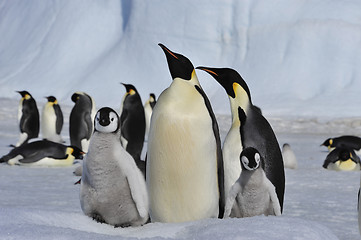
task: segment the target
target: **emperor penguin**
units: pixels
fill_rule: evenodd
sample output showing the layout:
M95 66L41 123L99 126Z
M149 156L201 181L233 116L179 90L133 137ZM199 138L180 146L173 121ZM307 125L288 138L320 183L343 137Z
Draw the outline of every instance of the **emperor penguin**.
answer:
M17 91L22 97L19 104L18 113L18 118L20 130L20 136L18 141L15 146L17 147L27 143L30 139L37 138L39 134L39 128L40 124L39 119L39 113L36 102L30 93L26 91Z
M132 155L140 169L144 170L145 166L145 162L141 160L141 155L143 147L145 135L145 130L146 126L144 108L142 103L141 98L136 88L132 84L128 84L122 83L125 88L126 88L126 92L123 98L121 114L120 118L121 136L120 140L124 148Z
M53 96L49 96L45 98L49 101L44 105L41 117L41 130L43 139L49 140L50 141L62 143L64 141L63 140L60 134L63 126L63 114L59 104L58 103L57 99Z
M361 188L361 179L360 181L360 185L358 193L358 202L357 206L358 212L358 222L359 232L361 236L361 200L360 196Z
M93 130L93 122L95 114L95 104L93 99L89 95L84 92L75 92L71 98L75 104L71 111L70 115L69 124L70 141L71 145L75 146L81 149L85 152L87 152L89 144L89 140L92 134Z
M117 227L138 226L146 223L149 217L148 210L148 196L144 177L136 165L132 157L122 146L120 142L119 119L118 114L112 109L108 107L104 107L97 112L95 120L95 130L93 135L90 140L89 148L83 163L83 168L81 181L80 198L81 207L85 215L89 216L99 222L106 223Z
M179 222L192 221L207 218L224 217L223 165L219 133L217 122L209 101L201 87L191 61L183 55L173 52L163 45L159 44L166 56L170 73L173 80L170 86L161 93L153 110L148 142L146 174L146 180L149 194L150 208L150 217L153 222Z
M247 147L242 152L240 156L240 164L242 168L241 174L237 180L232 186L226 201L224 218L229 217L232 209L232 217L237 217L241 218L246 217L250 217L260 215L273 215L277 216L281 215L281 208L276 194L274 185L269 180L266 176L264 170L264 162L259 152L255 148Z
M241 167L238 159L242 149L249 147L253 147L258 150L262 159L264 159L264 169L266 176L271 182L275 186L277 195L281 208L281 213L283 209L283 204L285 184L284 166L281 151L276 137L270 125L260 112L252 103L250 91L246 83L236 70L228 68L219 68L197 67L197 69L203 70L209 73L225 90L228 95L230 102L232 117L232 125L226 137L223 147L223 153L225 174L225 191L228 192L241 173Z
M0 160L0 162L5 162L11 165L35 166L50 167L62 167L71 166L74 162L75 159L82 159L83 152L78 148L74 146L66 146L62 144L50 141L44 140L39 140L41 141L36 141L16 147L10 151L7 155L3 156Z
M348 135L344 135L346 136L342 136L333 138L329 138L324 141L321 145L322 146L326 146L330 152L331 151L335 149L335 148L342 147L350 148L354 150L355 150L356 154L361 154L361 138L356 136Z
M282 155L284 163L284 167L287 168L292 169L296 169L297 167L297 160L294 152L291 147L288 143L284 143L282 147Z
M154 93L150 93L149 99L145 102L144 107L145 116L146 124L145 138L148 139L150 124L152 112L154 107L156 103L156 98Z
M323 167L330 170L343 171L360 171L360 163L361 165L360 159L357 155L353 149L344 147L337 147L332 151L328 154L324 162Z

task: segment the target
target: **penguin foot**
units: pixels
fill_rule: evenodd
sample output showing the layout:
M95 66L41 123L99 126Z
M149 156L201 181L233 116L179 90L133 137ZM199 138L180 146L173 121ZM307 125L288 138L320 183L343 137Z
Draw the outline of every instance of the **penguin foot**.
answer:
M129 223L121 223L123 224L115 225L114 228L120 228L118 227L124 228L129 227L132 225Z
M102 217L101 215L95 213L92 215L92 219L99 223L106 223Z

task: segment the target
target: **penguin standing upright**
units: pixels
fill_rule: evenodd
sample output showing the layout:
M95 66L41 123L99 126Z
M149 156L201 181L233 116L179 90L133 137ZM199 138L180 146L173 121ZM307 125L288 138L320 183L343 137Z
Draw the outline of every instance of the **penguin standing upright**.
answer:
M45 98L47 98L48 102L44 105L41 118L41 127L42 135L43 139L44 139L55 142L63 142L63 141L60 134L63 126L63 114L61 109L56 98L53 96L49 96Z
M166 56L169 68L173 81L170 86L161 93L153 111L148 143L146 180L149 194L151 220L155 222L179 222L190 221L207 218L223 217L224 209L223 174L223 165L218 126L209 101L199 83L193 66L189 59L182 55L171 51L163 45L159 44Z
M104 222L119 227L134 226L138 226L146 223L149 217L148 212L148 196L144 177L136 165L131 155L121 146L119 128L119 118L116 112L111 108L105 107L100 109L96 115L95 122L95 130L93 135L90 140L89 150L83 162L83 169L81 181L80 200L82 210L87 216L91 217L99 222Z
M18 118L20 130L20 136L18 141L15 146L17 147L23 144L25 144L30 140L28 139L37 138L39 134L39 125L40 127L39 118L39 113L36 102L30 93L26 91L17 91L22 97L19 104L18 113Z
M240 161L242 169L240 176L231 188L226 202L224 218L228 217L233 209L233 217L250 217L264 214L265 216L269 215L273 215L277 216L281 215L280 205L273 185L266 176L264 170L264 162L259 152L255 148L249 147L243 150L240 156Z
M90 138L93 131L93 121L95 113L95 104L92 98L87 94L83 92L75 92L71 98L75 104L70 114L69 126L70 140L71 145L75 146L81 149L85 152L87 152Z
M297 161L296 156L291 147L288 143L284 143L282 147L282 155L284 163L284 167L286 168L295 169L297 168Z
M148 100L145 102L144 107L145 116L146 124L145 138L147 139L148 138L150 125L151 117L153 109L156 103L156 98L154 93L151 93Z
M209 73L216 81L220 83L227 93L230 101L232 116L232 126L226 138L223 148L225 168L225 191L229 191L231 186L229 184L236 181L241 171L240 164L238 158L241 150L247 147L253 147L258 150L262 159L264 159L265 165L264 169L266 176L271 182L275 186L277 195L281 208L282 213L284 195L285 183L284 166L281 151L276 137L269 123L255 107L253 106L249 89L246 83L236 70L228 68L219 68L197 67L197 69L203 70ZM243 147L239 146L240 143Z
M139 94L137 90L133 85L129 84L122 83L125 88L126 88L126 92L123 98L121 116L120 115L121 137L121 142L126 151L132 155L136 162L139 168L141 168L143 172L146 164L141 159L141 155L143 147L145 134L145 115L143 105Z
M55 167L60 167L71 166L75 159L82 159L83 152L75 146L66 146L62 144L50 141L44 140L39 140L41 141L36 141L16 147L10 151L7 155L3 156L0 160L0 162L5 162L11 165L38 166Z

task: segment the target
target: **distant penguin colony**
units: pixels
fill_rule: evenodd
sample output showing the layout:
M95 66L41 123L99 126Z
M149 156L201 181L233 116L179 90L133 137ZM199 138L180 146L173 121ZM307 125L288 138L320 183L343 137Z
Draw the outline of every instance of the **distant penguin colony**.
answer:
M26 91L17 91L22 97L19 104L18 113L18 118L20 130L20 136L18 141L15 146L17 147L27 143L30 139L37 138L39 134L40 122L39 117L39 113L36 102L30 93Z
M126 88L126 92L123 98L120 119L121 135L120 140L122 143L122 145L130 155L134 158L136 162L138 167L145 173L145 162L141 160L141 155L143 147L144 142L146 125L144 108L139 94L137 90L133 85L129 84L122 83L125 88Z
M252 147L258 150L261 157L264 161L264 169L266 176L275 187L280 206L282 213L284 195L285 183L284 166L281 151L276 137L269 123L262 115L259 109L252 104L250 91L246 83L236 70L228 68L220 68L198 67L196 68L207 72L223 87L228 95L230 101L232 116L232 126L225 141L223 149L225 176L225 184L226 192L229 192L231 186L237 179L241 173L241 169L238 158L241 150L248 147Z
M95 130L93 135L90 140L89 150L83 162L83 169L81 181L80 200L82 210L88 216L101 223L107 223L116 227L139 226L145 224L149 218L148 213L148 196L144 177L136 165L134 160L130 154L122 147L120 141L119 118L116 112L110 108L106 107L100 109L96 115L95 122Z
M63 141L61 136L61 132L63 125L63 114L59 104L58 103L57 99L53 96L49 96L45 98L47 98L48 102L44 105L41 117L41 126L42 138L51 141L62 143Z
M153 110L148 142L148 147L146 173L146 180L149 194L150 214L152 222L179 222L192 221L207 218L223 217L224 208L223 175L223 166L218 126L208 99L200 85L192 63L188 58L172 51L163 45L159 44L165 54L171 76L173 80L170 86L161 93Z
M93 130L93 122L95 114L95 104L93 99L87 94L83 92L77 92L72 95L71 99L75 104L70 114L70 118L69 122L70 126L69 128L70 140L71 145L75 146L81 149L85 152L87 152L90 138L92 134Z
M232 213L231 217L250 217L260 215L273 215L277 216L281 215L280 205L273 185L266 176L264 170L264 162L259 152L255 148L248 147L243 150L240 156L240 161L242 169L240 176L231 188L230 192L226 201L224 218L230 216L232 209Z

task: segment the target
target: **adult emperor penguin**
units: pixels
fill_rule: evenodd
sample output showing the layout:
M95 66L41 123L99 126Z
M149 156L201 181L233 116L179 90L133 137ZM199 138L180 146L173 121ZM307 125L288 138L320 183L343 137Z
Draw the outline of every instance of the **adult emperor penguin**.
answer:
M223 167L221 150L218 126L212 109L209 100L200 85L193 66L189 59L180 54L173 52L163 45L159 44L166 56L171 76L173 80L170 86L161 93L153 110L148 142L147 163L147 175L146 179L149 195L151 220L155 222L182 222L215 217L223 217L224 210Z
M264 170L267 177L275 187L281 208L281 213L283 209L283 204L285 184L284 166L281 151L276 137L269 123L262 115L259 110L254 107L251 100L251 95L248 87L246 83L236 70L228 68L220 68L198 67L196 68L208 72L215 80L219 82L226 91L228 95L230 102L232 117L232 125L226 137L223 148L223 154L225 174L225 191L228 192L233 184L240 175L241 169L239 158L242 149L249 147L253 147L257 149L265 163Z
M148 212L148 196L144 177L136 165L132 157L122 146L120 142L119 119L118 114L111 108L106 107L101 109L96 113L95 124L95 130L93 135L90 140L89 150L83 162L83 169L81 181L80 200L82 210L88 216L99 222L104 222L117 227L134 226L138 226L146 223L149 217Z
M145 162L141 160L141 155L143 147L145 134L145 115L143 105L139 94L137 90L133 85L129 84L122 83L125 88L126 88L126 92L123 98L121 114L120 119L121 135L120 139L124 148L132 155L136 162L139 168L140 168L144 171L145 166Z
M284 167L287 168L292 169L296 169L297 167L297 160L295 154L290 145L291 144L285 143L282 147L282 155L284 163Z
M93 122L95 114L95 104L93 99L87 94L83 92L75 92L71 98L75 104L70 114L69 126L70 140L71 145L75 146L81 149L85 152L87 152L89 144L89 140L92 134L93 130Z
M360 171L360 159L357 155L353 149L349 148L341 147L337 147L332 151L328 154L324 162L323 167L330 170L343 171Z
M361 188L361 179L360 181L360 185L358 193L358 203L357 207L358 211L358 220L359 232L361 236L361 200L360 196Z
M1 158L0 162L6 162L10 165L38 166L54 167L58 167L71 166L75 159L82 159L83 152L75 146L66 146L62 144L49 141L45 140L37 141L22 145L13 149L6 155Z
M20 136L18 141L15 146L17 147L23 144L25 144L30 140L28 139L37 138L39 134L39 125L40 127L39 118L39 113L36 102L30 93L26 91L17 91L22 97L19 104L18 113L18 118L20 130Z
M48 102L44 105L41 118L41 127L42 135L43 139L50 140L48 141L58 142L62 143L63 141L60 134L63 126L63 114L61 109L56 98L53 96L49 96L45 98L47 98Z
M150 125L151 117L153 109L156 103L156 98L154 93L151 93L148 100L145 102L144 107L145 117L146 125L146 129L145 133L146 139L148 138Z
M242 152L240 156L240 161L242 169L240 176L232 186L226 201L224 218L226 218L232 213L231 217L250 217L264 214L265 215L274 215L278 216L281 215L281 208L273 185L266 176L264 170L264 162L259 152L255 148L247 147Z
M321 146L326 146L330 152L331 151L335 149L335 148L342 147L350 148L355 150L357 154L361 154L361 138L356 136L348 135L344 135L346 136L342 136L333 138L329 138L322 143Z

